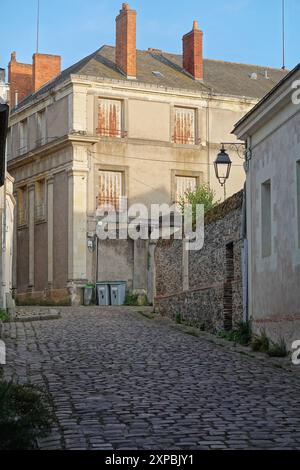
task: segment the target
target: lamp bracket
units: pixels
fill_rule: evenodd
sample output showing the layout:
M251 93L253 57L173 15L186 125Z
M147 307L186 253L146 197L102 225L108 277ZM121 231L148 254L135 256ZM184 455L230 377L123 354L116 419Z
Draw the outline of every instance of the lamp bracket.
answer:
M251 157L251 149L247 148L246 143L232 142L222 142L221 145L222 149L226 150L228 149L235 150L240 159L244 160L246 163Z

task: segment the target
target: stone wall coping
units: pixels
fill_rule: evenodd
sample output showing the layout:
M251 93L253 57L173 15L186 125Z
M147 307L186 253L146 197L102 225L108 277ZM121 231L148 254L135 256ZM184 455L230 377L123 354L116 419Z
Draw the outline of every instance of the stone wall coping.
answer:
M217 206L206 213L205 218L205 224L210 224L219 220L223 218L230 213L237 209L241 208L243 203L244 193L243 189L227 199L222 203Z

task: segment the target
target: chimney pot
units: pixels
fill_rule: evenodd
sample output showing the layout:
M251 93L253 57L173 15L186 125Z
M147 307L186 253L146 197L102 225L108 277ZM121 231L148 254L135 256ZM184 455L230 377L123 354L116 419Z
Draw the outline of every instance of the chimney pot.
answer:
M193 30L199 30L198 23L198 22L196 19L193 23Z
M122 10L130 10L130 7L128 3L123 3L122 6Z

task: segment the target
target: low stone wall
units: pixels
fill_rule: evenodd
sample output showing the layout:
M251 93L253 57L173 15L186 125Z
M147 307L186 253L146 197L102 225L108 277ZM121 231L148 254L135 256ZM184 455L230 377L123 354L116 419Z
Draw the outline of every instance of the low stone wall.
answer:
M18 294L14 297L17 305L28 306L41 306L45 305L50 306L67 306L71 305L71 294L70 289L67 288L63 289L57 289L47 290L40 292L24 293Z
M230 329L238 322L243 320L243 304L242 255L244 244L241 234L243 195L243 191L241 191L207 214L205 218L205 240L203 248L199 251L183 252L183 242L179 240L161 241L157 244L155 255L156 287L155 309L162 314L208 331L213 331L223 329Z

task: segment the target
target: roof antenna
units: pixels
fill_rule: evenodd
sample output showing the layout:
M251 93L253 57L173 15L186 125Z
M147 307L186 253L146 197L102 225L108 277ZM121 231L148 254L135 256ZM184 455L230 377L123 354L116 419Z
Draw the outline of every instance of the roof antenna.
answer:
M40 0L37 0L37 30L36 47L36 51L38 54L39 50L39 35L40 19Z
M285 70L286 66L285 68L285 0L282 0L282 53L283 53L282 57L283 61L282 70Z

